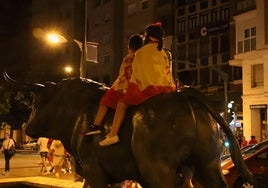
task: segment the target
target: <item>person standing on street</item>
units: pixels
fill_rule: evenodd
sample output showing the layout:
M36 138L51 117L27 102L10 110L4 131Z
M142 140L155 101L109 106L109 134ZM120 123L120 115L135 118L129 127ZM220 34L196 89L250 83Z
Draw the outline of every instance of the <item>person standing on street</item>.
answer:
M241 148L245 147L249 144L248 143L246 139L244 135L242 138L241 144Z
M249 145L257 144L259 142L255 139L257 138L253 135L252 135L250 140L249 141Z
M64 162L65 160L65 149L61 141L59 140L53 140L52 144L50 148L50 152L52 153L53 157L53 166L55 171L55 175L58 179L60 176L61 170Z
M10 167L10 160L12 157L12 156L8 151L11 147L15 147L15 143L13 139L11 138L10 137L9 133L5 133L4 142L3 140L2 146L0 150L4 153L5 163L5 172L4 170L3 175L9 175Z
M42 167L41 169L41 173L47 173L47 170L46 161L49 150L48 149L48 141L49 139L45 137L40 137L37 142L38 146L39 146L39 150L41 158L41 163Z

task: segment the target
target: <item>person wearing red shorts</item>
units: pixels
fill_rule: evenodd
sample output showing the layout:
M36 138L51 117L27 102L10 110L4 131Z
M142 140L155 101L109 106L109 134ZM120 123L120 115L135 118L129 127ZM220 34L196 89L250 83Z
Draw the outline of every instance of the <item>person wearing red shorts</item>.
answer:
M124 96L127 90L128 86L132 73L132 64L135 54L136 50L137 50L142 47L143 43L143 41L142 36L138 34L133 34L135 35L130 36L128 43L128 53L123 59L122 63L120 67L119 74L117 78L111 87L104 95L101 99L98 111L95 119L93 124L90 125L88 132L84 133L84 135L90 135L97 134L101 133L100 128L103 120L106 114L107 114L108 108L116 109L118 101L125 97Z
M176 91L176 86L172 74L172 67L169 60L169 56L163 48L163 38L164 32L162 28L160 23L156 23L158 24L153 24L146 27L145 32L144 46L137 50L133 61L132 66L133 71L130 80L127 90L123 98L118 101L116 109L112 127L110 132L104 140L100 141L100 146L106 146L114 144L120 141L119 140L118 133L124 118L126 110L129 105L137 105L154 96L161 93L166 93Z

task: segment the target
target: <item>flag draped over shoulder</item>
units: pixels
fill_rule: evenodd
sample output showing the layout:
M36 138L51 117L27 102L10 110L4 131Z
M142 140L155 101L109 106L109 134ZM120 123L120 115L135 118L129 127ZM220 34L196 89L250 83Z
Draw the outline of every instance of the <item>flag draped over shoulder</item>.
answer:
M124 93L125 93L128 87L129 82L132 74L132 64L135 54L134 50L133 52L127 54L124 58L120 67L119 74L115 82L113 83L112 88L116 91L120 91Z
M132 64L133 72L131 77L130 82L124 101L127 104L131 104L136 105L153 96L160 93L170 92L175 90L175 85L174 80L172 76L172 72L168 57L164 50L158 51L157 48L157 43L149 43L137 51L134 60Z

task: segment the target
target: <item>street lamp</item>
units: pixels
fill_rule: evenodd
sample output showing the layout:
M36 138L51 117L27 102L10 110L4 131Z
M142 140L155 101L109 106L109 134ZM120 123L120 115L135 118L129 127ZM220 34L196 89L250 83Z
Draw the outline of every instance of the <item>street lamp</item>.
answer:
M64 70L67 74L71 74L73 72L73 68L70 66L66 66L65 65Z
M85 62L83 58L84 56L83 43L76 39L72 39L73 42L78 46L80 53L80 74L79 74L81 78L85 78L86 74L85 67ZM48 33L46 37L49 42L52 43L64 43L68 42L68 39L63 36L56 33Z

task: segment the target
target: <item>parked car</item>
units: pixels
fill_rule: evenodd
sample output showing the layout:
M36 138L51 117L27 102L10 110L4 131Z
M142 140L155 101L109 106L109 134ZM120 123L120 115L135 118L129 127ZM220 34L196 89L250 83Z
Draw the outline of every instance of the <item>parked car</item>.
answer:
M38 147L37 140L33 139L35 140L32 140L29 142L22 145L22 149L27 150L38 150Z
M266 140L248 148L242 152L242 155L245 162L250 172L260 174L263 178L264 179L268 179L268 140ZM254 187L242 177L240 175L237 171L231 159L231 157L229 157L222 161L221 164L222 169L227 181L228 185L231 187L237 188L248 187Z

